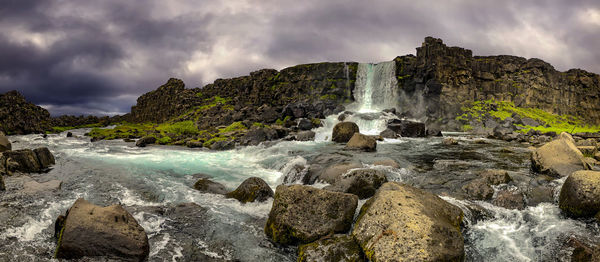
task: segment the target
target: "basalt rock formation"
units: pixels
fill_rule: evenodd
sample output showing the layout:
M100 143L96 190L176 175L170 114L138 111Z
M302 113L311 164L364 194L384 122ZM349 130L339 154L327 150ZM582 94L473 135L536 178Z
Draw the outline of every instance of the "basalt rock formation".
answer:
M17 134L41 133L50 129L50 122L51 120L49 112L45 109L28 102L23 95L16 91L11 91L4 94L0 94L0 131L10 135Z

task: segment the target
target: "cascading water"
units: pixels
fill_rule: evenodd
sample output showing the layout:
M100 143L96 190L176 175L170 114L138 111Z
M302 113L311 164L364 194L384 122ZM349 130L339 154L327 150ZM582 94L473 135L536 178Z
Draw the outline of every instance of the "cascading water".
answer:
M395 61L389 61L376 64L366 63L358 64L356 84L355 89L356 111L360 113L369 112L378 112L385 109L396 108L398 104L397 91L397 81L395 75Z

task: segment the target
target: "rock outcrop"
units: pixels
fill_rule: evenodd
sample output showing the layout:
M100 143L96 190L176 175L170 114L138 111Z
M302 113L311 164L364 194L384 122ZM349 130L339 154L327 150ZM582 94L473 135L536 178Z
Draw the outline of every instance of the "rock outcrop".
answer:
M600 210L600 172L594 171L576 171L567 178L562 187L559 198L559 206L563 212L572 217L591 217L597 214Z
M149 247L148 238L144 230L138 223L132 215L119 205L114 205L106 207L100 207L80 198L73 205L68 211L66 216L62 219L57 219L58 244L56 250L55 257L61 259L73 259L85 257L92 257L99 256L127 261L145 261L149 254Z
M194 106L194 90L186 89L183 81L175 78L171 78L166 83L155 90L147 93L141 96L137 99L137 104L132 107L130 117L132 121L139 122L156 122L161 123L175 116L180 115Z
M360 247L351 236L345 235L334 235L333 237L319 240L312 243L306 244L299 246L299 251L298 262L315 262L320 261L324 262L328 261L345 262L357 262L366 261Z
M571 135L563 132L558 138L535 150L531 155L532 169L539 173L557 177L562 177L567 176L576 171L586 169L583 160L583 155L577 148Z
M424 123L406 120L401 120L395 119L388 123L387 127L398 135L402 137L423 137L427 136L427 134Z
M226 194L225 196L229 198L233 198L243 203L252 202L262 202L266 200L274 195L273 191L267 183L263 179L256 177L252 177L245 180L233 191Z
M146 146L151 144L155 144L156 140L157 140L156 137L150 136L146 136L141 138L136 141L136 146L139 147L146 147Z
M309 243L329 234L338 233L345 233L350 229L358 201L357 196L350 194L327 191L308 186L300 185L281 185L277 187L273 203L265 228L266 235L275 242L283 244Z
M376 194L363 205L353 230L352 234L362 248L369 261L460 261L464 258L464 242L460 229L460 225L463 215L461 209L428 192L406 185L394 182L388 182L378 189Z
M25 100L25 97L16 91L11 91L4 94L0 94L0 130L9 135L18 134L42 133L50 129L51 118L49 112L43 108L35 105Z

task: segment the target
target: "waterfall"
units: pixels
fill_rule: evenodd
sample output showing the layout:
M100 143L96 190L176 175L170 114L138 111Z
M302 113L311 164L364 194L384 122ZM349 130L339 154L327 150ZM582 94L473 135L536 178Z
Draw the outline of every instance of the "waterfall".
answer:
M358 65L357 76L355 88L356 111L361 112L377 112L386 109L398 107L398 94L397 81L395 76L396 72L395 63L394 61L389 61L376 64L368 63L362 63Z

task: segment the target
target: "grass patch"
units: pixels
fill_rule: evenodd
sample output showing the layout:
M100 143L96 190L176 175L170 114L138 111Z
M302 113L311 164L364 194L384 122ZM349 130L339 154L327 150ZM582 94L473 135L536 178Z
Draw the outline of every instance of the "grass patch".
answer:
M107 140L128 138L132 138L141 137L147 135L152 129L153 131L154 124L150 123L144 123L140 124L124 122L117 126L111 129L101 128L94 128L87 134L91 137L95 139L103 139Z
M225 133L237 131L247 130L248 128L239 121L237 122L235 122L224 128L219 129L219 133Z
M189 120L190 121L185 121L173 123L164 123L157 126L156 129L162 133L168 133L180 135L195 135L199 133L198 129L195 125L193 121Z
M232 105L228 105L228 104L231 100L231 98L224 98L219 96L216 96L203 100L208 103L197 108L198 110L203 111L210 109L220 104L224 105L224 109L228 110L232 110L234 109Z

